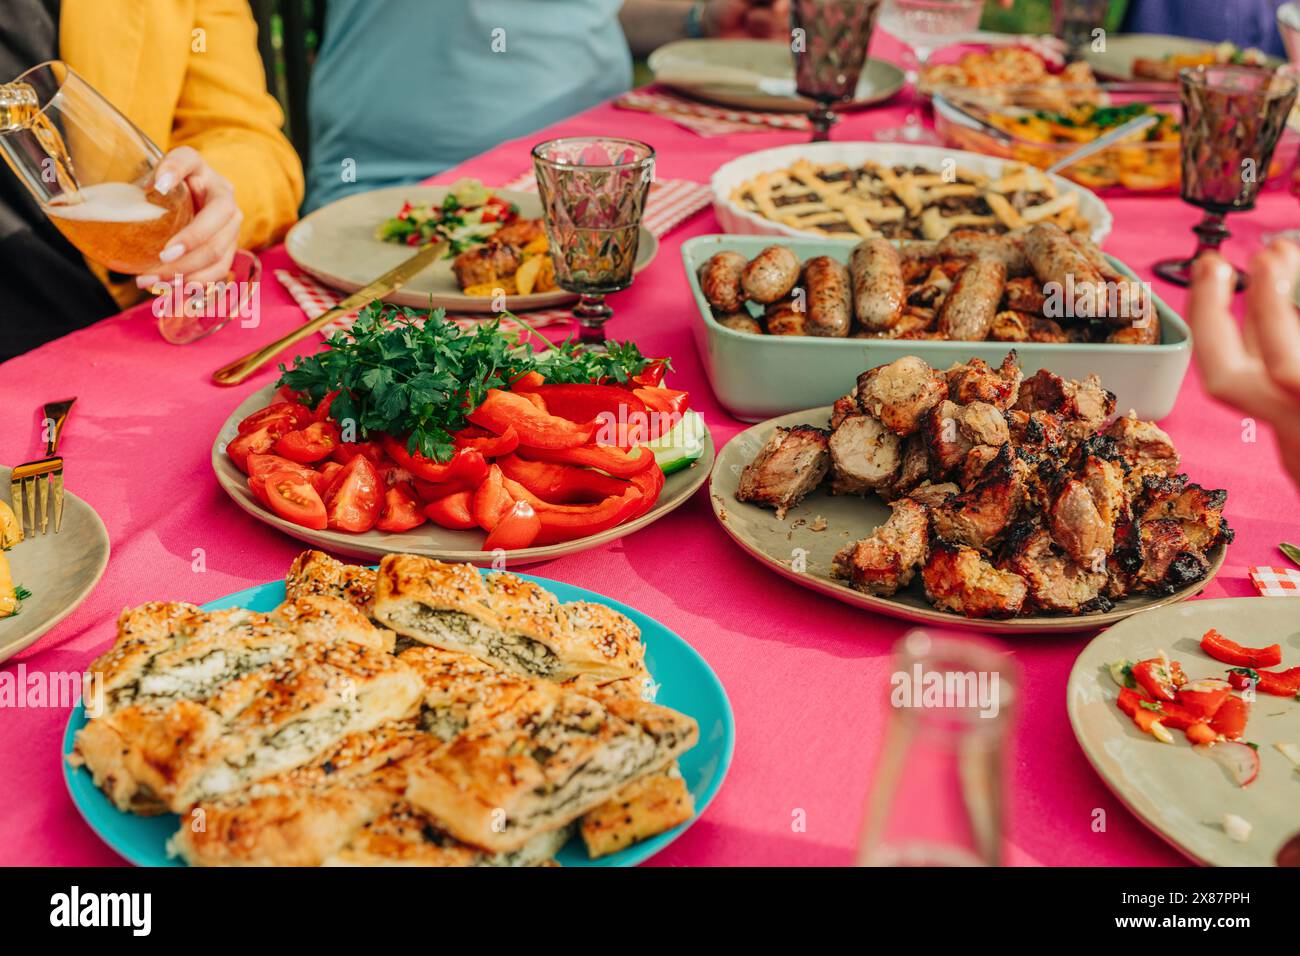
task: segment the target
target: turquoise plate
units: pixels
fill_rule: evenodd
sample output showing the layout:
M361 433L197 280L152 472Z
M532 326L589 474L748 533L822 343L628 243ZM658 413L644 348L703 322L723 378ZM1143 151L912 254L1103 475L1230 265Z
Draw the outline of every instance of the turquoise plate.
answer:
M735 736L733 713L722 684L704 659L684 640L647 615L614 600L579 587L544 578L520 574L551 591L562 602L585 600L604 604L630 617L640 627L647 649L646 662L659 688L655 701L696 718L700 729L699 743L679 759L680 769L694 798L696 814L691 821L598 861L589 859L579 837L572 839L556 857L563 866L634 866L665 848L697 820L720 789L733 755ZM118 811L93 782L86 768L75 768L63 760L64 776L72 801L88 824L112 849L134 864L145 866L180 866L184 862L168 857L165 844L180 826L176 815L140 817ZM242 606L255 611L270 611L285 599L283 582L275 581L238 592L202 605L205 611ZM63 754L72 753L74 735L87 721L80 703L71 714L63 740Z

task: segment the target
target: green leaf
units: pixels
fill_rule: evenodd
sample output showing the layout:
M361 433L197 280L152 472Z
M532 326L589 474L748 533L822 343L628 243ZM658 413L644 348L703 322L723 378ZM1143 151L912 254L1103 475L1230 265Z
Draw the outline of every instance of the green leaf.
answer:
M1286 542L1281 542L1278 547L1286 556L1293 563L1300 567L1300 547Z

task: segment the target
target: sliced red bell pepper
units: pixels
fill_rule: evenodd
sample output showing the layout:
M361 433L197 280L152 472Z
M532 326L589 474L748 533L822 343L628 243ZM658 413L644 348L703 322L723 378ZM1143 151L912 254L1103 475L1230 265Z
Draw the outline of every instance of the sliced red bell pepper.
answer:
M1152 698L1162 701L1175 701L1177 688L1186 681L1177 662L1172 662L1167 669L1162 659L1156 658L1139 662L1132 667L1133 676L1139 684Z
M589 443L597 427L597 422L577 423L546 413L531 402L527 396L536 393L514 393L490 388L483 403L468 416L469 421L502 436L512 426L519 435L520 443L536 448L557 449L578 447Z
M1217 733L1230 740L1239 739L1244 732L1248 720L1249 706L1247 702L1236 696L1230 696L1217 710L1210 722L1211 728Z
M471 511L474 492L469 490L462 490L427 503L424 508L424 514L433 522L443 527L456 530L467 530L479 527Z
M473 448L459 448L449 462L443 463L427 458L423 454L409 452L404 442L386 434L382 440L384 451L400 466L404 468L416 478L429 482L438 483L455 481L466 486L477 486L486 475L487 463L482 453Z
M1282 651L1279 643L1260 648L1251 648L1240 645L1228 639L1213 628L1205 633L1201 640L1201 649L1216 660L1235 666L1255 669L1278 666L1282 659Z
M648 448L639 447L627 452L613 446L599 445L586 445L579 447L563 449L538 448L521 445L516 452L519 457L530 460L593 467L619 478L627 478L657 465L653 454Z
M469 426L453 434L456 446L476 449L486 458L493 458L511 453L519 446L519 435L512 426L508 426L505 432L499 435L477 426Z
M517 482L545 501L557 504L595 503L613 495L620 495L628 486L628 482L591 469L569 465L526 460L512 454L496 460L504 476Z
M580 423L598 421L602 425L597 431L598 441L602 444L630 447L649 438L650 413L645 403L628 390L607 385L575 383L570 384L542 385L533 392L542 397L550 414Z
M527 501L517 501L501 516L494 529L487 535L483 547L484 551L505 550L516 550L529 547L538 537L542 527L541 520L537 513Z
M1276 696L1295 697L1300 694L1300 667L1293 667L1283 672L1241 668L1230 671L1227 679L1238 690L1247 688L1253 675L1257 680L1256 689L1260 692Z
M666 370L666 363L662 360L657 360L650 363L638 374L630 377L629 382L630 387L657 387L663 380Z
M622 495L608 497L600 502L588 505L558 505L544 501L513 480L505 478L503 482L506 492L517 499L526 501L533 506L541 520L542 528L534 544L545 545L596 534L622 523L637 513L642 501L642 493L630 484Z
M534 371L530 371L511 381L511 390L516 392L533 391L545 384L545 378L538 372Z
M383 507L381 513L374 526L378 530L391 533L400 533L414 528L424 523L426 516L415 496L414 491L408 486L399 482L387 488Z
M658 466L641 471L630 477L629 481L641 491L643 498L641 508L631 517L639 517L654 507L661 493L666 481L663 471Z
M494 463L489 468L487 476L474 493L472 505L472 513L476 523L486 531L490 532L495 528L501 517L514 504L515 498L507 491L501 469Z
M1180 689L1177 695L1177 700L1179 704L1198 719L1205 720L1211 720L1226 700L1232 695L1227 686L1204 690L1190 690L1186 688Z

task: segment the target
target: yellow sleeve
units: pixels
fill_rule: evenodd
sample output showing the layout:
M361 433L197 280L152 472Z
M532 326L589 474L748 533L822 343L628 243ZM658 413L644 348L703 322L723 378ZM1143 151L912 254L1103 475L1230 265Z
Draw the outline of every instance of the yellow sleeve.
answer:
M168 149L187 145L199 151L210 165L233 184L237 202L244 215L239 243L249 249L277 242L296 219L304 190L302 166L297 154L281 130L283 115L277 102L266 90L264 69L257 48L257 28L247 0L196 0L194 24L185 78L176 107Z

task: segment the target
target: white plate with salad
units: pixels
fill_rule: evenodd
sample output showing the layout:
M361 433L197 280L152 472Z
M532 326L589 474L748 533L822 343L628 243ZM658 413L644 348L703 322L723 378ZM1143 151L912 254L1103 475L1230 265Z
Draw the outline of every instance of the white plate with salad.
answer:
M451 186L396 186L350 196L315 211L293 226L286 237L285 248L296 266L329 286L347 292L355 291L411 256L419 245L434 241L447 241L447 254L400 289L384 298L387 303L417 308L441 308L460 313L532 310L559 307L576 300L576 296L554 286L540 219L543 210L537 194L487 188L475 180L463 180ZM466 294L453 267L457 255L491 245L497 232L512 226L526 237L507 257L519 265L468 287L481 286L485 294ZM634 270L639 272L655 258L659 241L642 226ZM503 302L488 290L500 287L506 292Z
M1067 683L1067 709L1074 734L1089 761L1115 795L1151 829L1197 863L1221 866L1277 866L1279 852L1300 830L1300 699L1300 599L1258 597L1185 602L1136 615L1100 634L1079 654Z

